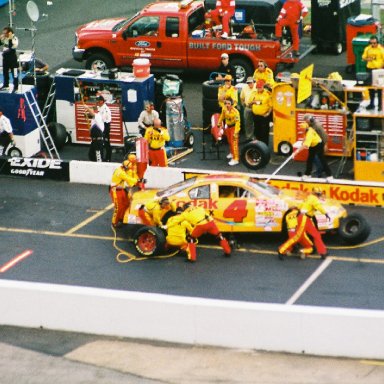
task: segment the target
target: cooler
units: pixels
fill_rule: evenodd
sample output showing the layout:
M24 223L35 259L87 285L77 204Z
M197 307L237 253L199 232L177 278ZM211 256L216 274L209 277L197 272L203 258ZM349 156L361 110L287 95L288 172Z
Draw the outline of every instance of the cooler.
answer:
M353 51L355 59L355 72L358 73L365 73L366 71L366 64L362 59L362 55L365 48L369 43L369 41L371 34L367 34L363 35L359 35L352 40Z
M347 64L351 65L355 64L355 55L353 47L353 39L359 35L370 34L368 35L377 34L381 27L380 23L371 16L361 17L364 15L358 15L360 16L351 17L347 19L346 35L347 39L346 44L346 48Z

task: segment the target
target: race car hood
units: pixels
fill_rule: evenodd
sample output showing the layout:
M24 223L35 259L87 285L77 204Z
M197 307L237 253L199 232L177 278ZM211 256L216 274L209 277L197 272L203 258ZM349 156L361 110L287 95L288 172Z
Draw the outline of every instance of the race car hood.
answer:
M105 32L112 31L113 27L120 22L125 20L127 18L110 18L106 19L96 20L89 23L83 25L78 28L77 32Z

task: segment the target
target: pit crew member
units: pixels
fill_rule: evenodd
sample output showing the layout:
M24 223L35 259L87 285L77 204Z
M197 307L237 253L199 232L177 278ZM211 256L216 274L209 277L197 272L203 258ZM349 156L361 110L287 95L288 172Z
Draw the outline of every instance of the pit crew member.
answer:
M97 108L102 120L104 124L103 139L103 143L105 151L105 156L104 160L107 162L111 162L112 149L110 143L110 128L112 117L110 108L106 105L104 97L100 94L96 99Z
M223 80L226 74L227 75L231 75L232 77L232 81L236 83L236 68L230 63L229 59L229 55L226 53L222 53L221 56L221 61L220 65L217 70L218 74L218 75L215 80ZM225 75L223 77L222 73L223 74Z
M16 92L18 90L19 80L18 78L19 74L18 66L19 68L18 61L16 51L19 42L17 37L16 37L12 28L10 27L5 27L2 32L0 39L0 44L3 45L3 78L4 76L2 89L7 89L9 86L9 71L11 71L13 76L13 88L12 92Z
M284 26L289 27L291 33L292 39L293 52L295 56L300 56L299 49L300 40L299 37L299 25L301 21L308 13L307 7L303 4L301 0L286 0L283 6L277 19L277 22L275 26L275 34L276 38L281 39L282 35L282 30Z
M287 226L288 236L288 240L281 245L278 250L279 259L283 261L284 255L289 255L293 249L296 244L300 244L302 247L300 250L300 258L305 259L306 255L313 253L313 244L307 234L305 230L306 226L306 221L310 220L305 214L301 213L298 207L291 207L288 211L285 217L286 222Z
M87 119L91 119L90 126L90 130L91 144L89 149L88 156L90 161L103 162L103 140L104 124L101 116L97 109L89 108L91 107L86 107L86 111L85 114Z
M159 114L154 108L154 103L151 101L145 101L144 104L144 109L140 114L138 119L138 123L140 134L144 137L146 129L151 126L153 126L154 122L155 119L159 119Z
M218 126L224 125L226 134L230 148L230 152L227 156L227 159L231 159L230 160L227 165L233 166L239 164L239 134L241 126L240 125L240 114L238 110L234 107L234 101L229 97L225 99L225 104L220 115L218 122Z
M157 118L153 121L153 126L147 128L145 132L144 138L147 140L149 148L148 157L149 155L149 162L151 166L167 167L167 157L165 147L165 143L170 140L170 136L167 128L161 126L161 120Z
M0 108L0 156L2 156L9 144L12 143L13 146L14 144L14 139L12 126L9 118L8 118L4 115L2 110Z
M245 141L252 141L254 138L254 123L252 109L250 103L251 94L255 91L255 81L253 77L248 77L246 83L248 84L242 88L240 95L240 100L243 107L243 116L245 136Z
M138 211L138 215L140 218L143 224L151 226L152 225L161 227L165 225L169 217L175 214L176 210L176 207L174 203L170 201L168 197L164 197L159 200L150 201L140 207Z
M230 19L234 16L235 12L235 0L216 0L216 8L206 13L205 17L210 19L217 25L222 24L222 31L221 38L227 38L230 34Z
M133 154L129 154L127 159L117 168L114 170L111 181L110 188L110 194L112 201L114 204L114 210L112 218L112 226L116 228L122 223L125 211L129 207L133 191L133 187L139 185L139 178L137 174L136 156Z
M238 103L238 92L235 86L232 85L232 79L233 79L231 75L226 75L224 78L224 84L218 87L218 102L221 108L222 106L223 108L225 99L230 98L234 101L233 102L234 107L236 107Z
M269 68L268 69L267 63L263 60L259 60L256 70L254 72L253 77L256 82L260 80L264 81L264 87L271 91L275 83L273 71Z

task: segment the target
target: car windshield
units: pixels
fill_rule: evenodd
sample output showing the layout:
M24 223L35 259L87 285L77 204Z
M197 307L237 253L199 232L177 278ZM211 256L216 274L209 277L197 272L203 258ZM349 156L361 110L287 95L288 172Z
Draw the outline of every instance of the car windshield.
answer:
M265 195L272 196L276 196L280 194L280 190L277 188L267 183L258 181L257 179L250 178L247 183L247 185Z
M126 26L132 19L138 15L138 13L135 14L135 15L127 19L121 21L115 25L112 29L113 33L114 32L118 31Z
M186 180L179 183L173 185L162 190L157 192L156 194L159 198L163 197L167 197L173 195L174 195L194 185L195 181L196 181L196 177L192 177L192 178Z

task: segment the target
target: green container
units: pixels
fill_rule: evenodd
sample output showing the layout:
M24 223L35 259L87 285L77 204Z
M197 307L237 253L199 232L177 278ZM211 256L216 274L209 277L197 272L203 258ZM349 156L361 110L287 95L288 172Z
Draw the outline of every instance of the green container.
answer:
M359 35L352 39L352 42L353 52L355 56L355 69L356 73L365 73L366 71L366 62L362 60L362 55L365 48L365 47L369 45L369 41L372 34L371 33L369 34Z

